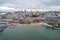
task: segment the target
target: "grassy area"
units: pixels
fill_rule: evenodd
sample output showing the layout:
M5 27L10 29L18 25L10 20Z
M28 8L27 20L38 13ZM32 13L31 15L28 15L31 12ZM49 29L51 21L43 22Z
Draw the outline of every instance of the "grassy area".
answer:
M53 26L54 27L58 26L56 25L58 24L54 22L50 22L48 24Z
M23 21L18 23L22 24L30 24L30 22L29 22L28 22Z
M60 24L59 22L57 28L60 28Z
M40 17L37 15L31 15L33 16L29 16L32 17Z
M51 28L54 28L60 30L60 23L51 22L47 23L53 27Z

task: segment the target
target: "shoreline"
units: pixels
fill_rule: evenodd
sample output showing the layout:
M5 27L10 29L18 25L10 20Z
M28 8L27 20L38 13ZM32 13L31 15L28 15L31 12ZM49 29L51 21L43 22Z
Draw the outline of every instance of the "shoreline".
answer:
M37 23L25 24L13 23L11 23L7 22L8 26L46 26L50 28L60 30L60 28L54 27L53 26L43 22Z
M43 23L37 23L25 24L13 23L12 22L13 25L24 26L46 26L50 28L57 29L55 30L60 30L60 29L47 24L48 23L41 22Z
M31 26L29 25L33 26L35 25L46 26L51 26L46 23L42 22L41 23L37 23L25 24L13 23L11 24L14 24L24 26Z

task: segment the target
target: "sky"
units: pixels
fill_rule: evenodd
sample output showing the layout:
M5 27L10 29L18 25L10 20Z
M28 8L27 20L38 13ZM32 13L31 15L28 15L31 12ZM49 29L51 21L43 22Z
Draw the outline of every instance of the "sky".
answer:
M47 9L56 10L60 10L60 0L0 0L0 9L6 9L11 10L20 9L18 8L23 9Z

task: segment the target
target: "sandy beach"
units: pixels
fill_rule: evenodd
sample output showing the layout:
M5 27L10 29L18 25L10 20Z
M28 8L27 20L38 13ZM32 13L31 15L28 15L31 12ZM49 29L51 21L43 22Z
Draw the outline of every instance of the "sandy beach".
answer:
M20 24L16 23L18 24L14 23L15 26L15 24L21 26L31 26L29 25L34 26L38 25L43 26L51 26L46 23L42 23L44 22L40 23L36 23L26 24Z

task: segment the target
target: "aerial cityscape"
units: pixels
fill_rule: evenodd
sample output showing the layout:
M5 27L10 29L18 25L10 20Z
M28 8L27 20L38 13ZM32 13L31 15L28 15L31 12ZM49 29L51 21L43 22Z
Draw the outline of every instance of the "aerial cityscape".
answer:
M0 40L60 40L60 0L0 0Z
M22 24L25 25L23 24L27 25L29 24L30 25L35 25L46 26L56 29L60 30L60 11L46 11L34 10L28 10L30 11L26 10L21 10L19 11L9 12L7 12L3 13L5 12L0 12L0 22L4 22L8 24L8 26L11 24L15 25L13 24L19 25L17 24L22 25ZM1 31L1 30L0 29L0 31Z

